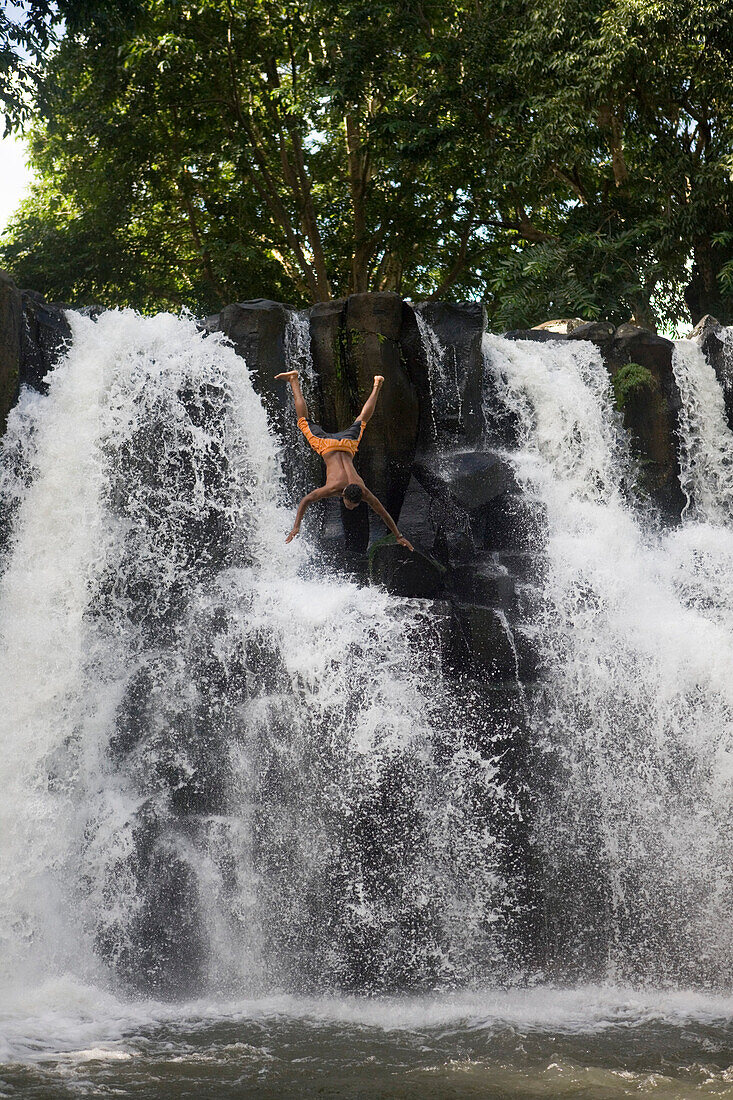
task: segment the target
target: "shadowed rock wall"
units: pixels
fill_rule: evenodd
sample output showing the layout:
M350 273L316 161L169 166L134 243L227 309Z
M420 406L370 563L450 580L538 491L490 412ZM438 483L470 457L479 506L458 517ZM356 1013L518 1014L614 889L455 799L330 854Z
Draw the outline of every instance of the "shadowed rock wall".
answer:
M45 376L68 346L71 336L70 328L62 307L48 304L36 292L19 290L10 276L0 271L0 434L4 432L8 413L17 400L21 385L29 385L41 392L45 392Z

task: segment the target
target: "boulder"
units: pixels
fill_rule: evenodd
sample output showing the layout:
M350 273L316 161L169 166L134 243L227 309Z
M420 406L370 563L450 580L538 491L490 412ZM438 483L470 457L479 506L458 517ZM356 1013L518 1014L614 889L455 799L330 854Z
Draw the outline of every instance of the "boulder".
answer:
M532 327L536 330L544 330L556 333L565 334L569 334L585 324L582 318L570 318L551 320L542 323Z
M461 603L500 608L507 612L515 612L517 597L516 579L505 565L498 561L494 554L484 559L457 566L450 570L449 581L451 595Z
M456 602L454 606L462 636L466 670L469 674L494 681L532 681L538 677L538 662L537 657L527 637L512 629L505 613L500 609L469 603Z
M501 455L494 452L460 451L437 456L423 455L416 463L415 470L418 479L433 496L447 493L467 512L481 511L487 503L499 495L516 488L516 480L510 463Z
M633 322L623 322L616 330L615 334L617 339L633 339L645 333L655 335L654 331L646 326L637 324Z
M603 344L613 339L616 333L616 328L612 323L604 321L599 322L586 322L573 329L568 335L570 340L587 340L599 344Z
M517 340L530 340L538 342L544 342L552 340L564 340L568 339L567 334L550 331L546 329L525 329L523 330L514 330L508 331L503 334L506 339Z
M691 340L698 339L703 341L713 334L721 340L721 335L724 331L723 327L717 319L709 314L705 314L686 337Z
M435 598L443 590L446 571L444 567L433 558L416 549L412 552L396 542L394 536L390 535L372 544L368 554L370 579L373 583L383 585L392 595L414 598Z
M0 435L5 429L8 414L15 402L18 394L21 363L22 317L22 302L21 295L14 282L7 274L0 272Z
M424 302L415 307L428 330L423 341L431 400L430 407L421 411L420 448L427 448L431 442L431 436L444 445L449 444L471 445L479 442L483 433L483 388L484 366L482 343L486 325L486 310L480 302L447 303L443 302Z
M502 505L496 506L496 502L512 496L517 487L511 466L504 457L493 452L469 452L420 455L414 466L415 477L431 499L430 513L435 532L433 547L437 557L444 561L453 563L469 559L485 544L487 527L491 526L502 511Z
M287 369L285 353L285 335L288 317L288 308L279 303L264 299L227 305L218 316L217 329L225 334L232 343L237 353L245 359L258 393L262 398L272 424L281 435L287 420L292 417L292 403L289 399L289 388L274 381L274 375Z
M531 499L522 490L499 493L489 501L480 515L475 518L473 526L474 538L477 545L488 551L500 553L513 553L520 552L534 554L542 551L547 541L547 518L545 508L539 501Z

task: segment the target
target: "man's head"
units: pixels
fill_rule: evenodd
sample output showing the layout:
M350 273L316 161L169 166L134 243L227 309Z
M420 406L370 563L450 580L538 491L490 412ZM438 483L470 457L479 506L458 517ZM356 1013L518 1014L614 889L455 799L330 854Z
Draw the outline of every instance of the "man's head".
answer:
M342 496L342 500L347 508L352 509L356 508L362 502L363 496L362 487L355 483L349 483L343 491Z

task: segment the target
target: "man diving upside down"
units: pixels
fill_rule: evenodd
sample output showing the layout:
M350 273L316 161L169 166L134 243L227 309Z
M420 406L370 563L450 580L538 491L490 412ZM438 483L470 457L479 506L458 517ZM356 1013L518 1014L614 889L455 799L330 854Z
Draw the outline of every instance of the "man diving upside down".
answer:
M285 379L290 383L294 398L298 426L314 451L323 458L326 468L326 485L307 494L300 502L293 527L286 539L287 544L298 535L304 514L309 505L318 500L339 495L347 509L355 509L363 500L381 518L400 544L412 551L413 547L409 541L401 535L394 521L376 496L372 494L354 468L353 462L365 427L374 412L381 387L384 382L383 376L375 376L372 392L353 425L344 432L327 434L320 426L308 420L308 411L299 383L298 370L276 374L275 379Z

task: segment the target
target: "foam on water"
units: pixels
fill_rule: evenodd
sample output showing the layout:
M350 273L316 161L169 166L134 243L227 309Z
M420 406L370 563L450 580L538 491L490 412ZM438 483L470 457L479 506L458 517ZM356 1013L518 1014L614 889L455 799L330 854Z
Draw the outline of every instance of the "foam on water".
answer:
M177 1004L146 999L122 999L102 989L64 977L12 996L0 1013L0 1062L44 1060L65 1055L85 1061L95 1050L102 1057L120 1059L129 1056L137 1036L164 1027L170 1037L176 1032L238 1021L300 1021L314 1025L338 1025L384 1032L496 1033L509 1028L530 1034L547 1032L562 1035L596 1035L615 1028L639 1028L653 1023L674 1027L723 1024L733 1018L733 999L688 991L642 991L630 987L591 985L568 989L547 987L388 998L288 996L283 994L254 999L221 999L201 998Z

